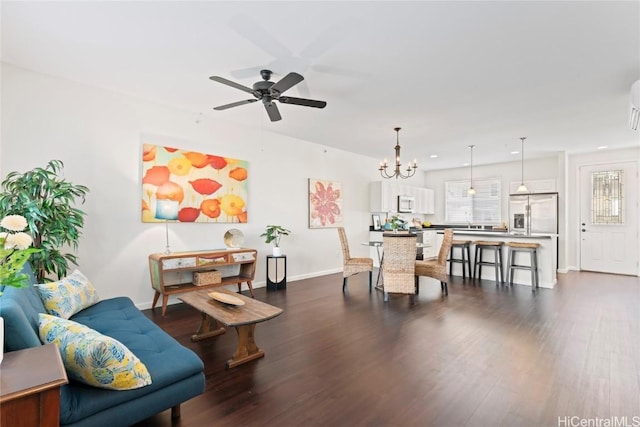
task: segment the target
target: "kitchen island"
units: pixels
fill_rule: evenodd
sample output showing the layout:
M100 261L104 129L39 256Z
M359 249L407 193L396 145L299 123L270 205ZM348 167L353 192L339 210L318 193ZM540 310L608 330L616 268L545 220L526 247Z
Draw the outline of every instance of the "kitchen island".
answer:
M557 281L557 234L541 234L537 233L525 234L513 234L505 232L500 232L470 229L455 229L454 231L454 240L471 240L471 260L473 265L475 251L474 244L475 240L492 241L500 241L505 243L502 249L502 266L505 280L508 280L507 270L508 254L507 242L537 243L541 245L537 250L538 263L539 287L553 288ZM514 283L531 286L531 276L529 271L515 269ZM495 273L493 268L483 268L482 275L482 280L495 280ZM528 254L517 253L516 264L529 265L530 260ZM453 275L462 275L462 265L454 262ZM438 233L438 248L443 236L443 232L441 229ZM488 254L486 259L492 255Z

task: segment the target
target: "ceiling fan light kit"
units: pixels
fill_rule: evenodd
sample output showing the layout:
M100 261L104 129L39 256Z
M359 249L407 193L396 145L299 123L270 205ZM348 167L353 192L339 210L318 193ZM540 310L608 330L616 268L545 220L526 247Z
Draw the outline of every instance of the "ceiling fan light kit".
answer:
M386 157L380 164L379 170L382 177L387 179L392 178L401 178L405 179L410 177L414 175L417 168L417 160L414 159L413 163L409 163L406 170L406 175L402 173L401 168L400 154L399 135L400 127L393 128L397 134L397 140L395 148L395 167L394 171L390 175L387 171L388 165Z
M278 121L282 118L278 108L274 101L282 103L317 108L324 108L327 103L322 101L285 96L280 96L287 90L304 80L303 76L294 72L288 74L277 82L270 81L272 71L264 69L260 71L261 76L263 80L254 83L252 88L237 83L218 76L211 76L209 79L249 93L253 95L255 99L249 99L219 106L213 109L219 111L259 101L261 100L271 121Z

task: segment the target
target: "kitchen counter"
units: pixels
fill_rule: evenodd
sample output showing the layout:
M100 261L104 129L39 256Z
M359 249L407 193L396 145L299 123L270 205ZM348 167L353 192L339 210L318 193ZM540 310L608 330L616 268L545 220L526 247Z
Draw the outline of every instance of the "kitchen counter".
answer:
M557 282L557 245L558 235L537 233L528 234L513 234L506 232L501 232L485 230L463 229L454 229L454 239L472 241L471 252L473 266L475 252L473 242L474 240L512 242L524 241L541 244L537 252L538 262L539 286L545 288L553 288ZM531 286L531 276L529 271L523 270L515 270L514 283ZM502 256L504 279L508 280L507 270L508 256L508 249L505 244L502 249ZM482 275L482 280L495 280L494 268L483 268ZM529 255L524 253L517 253L515 264L529 265ZM453 275L462 275L461 264L454 262ZM443 230L438 230L438 248L442 239ZM485 259L491 259L492 255L488 254Z
M468 229L454 229L454 235L472 235L476 236L501 237L507 237L516 239L521 238L529 239L548 238L557 238L559 234L537 233L524 234L518 233L511 233L507 232L486 230ZM438 230L437 233L439 234L443 234L445 230Z

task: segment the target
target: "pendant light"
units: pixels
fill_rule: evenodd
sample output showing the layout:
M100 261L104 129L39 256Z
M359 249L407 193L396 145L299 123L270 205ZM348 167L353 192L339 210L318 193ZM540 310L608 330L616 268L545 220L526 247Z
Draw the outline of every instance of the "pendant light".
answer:
M524 183L524 141L527 137L521 137L521 183L519 187L517 188L517 192L521 193L522 192L528 192L528 190Z
M476 190L473 186L473 151L474 145L469 145L470 151L470 186L468 190L468 194L470 195L474 195L476 194Z

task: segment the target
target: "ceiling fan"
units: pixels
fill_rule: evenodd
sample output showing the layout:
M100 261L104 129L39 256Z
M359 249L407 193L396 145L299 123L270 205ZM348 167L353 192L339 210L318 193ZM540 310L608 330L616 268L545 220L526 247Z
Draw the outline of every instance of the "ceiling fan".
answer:
M280 103L298 105L317 108L323 108L327 105L325 101L321 101L295 97L281 96L285 91L304 80L303 76L294 72L288 74L276 83L270 81L272 71L264 69L260 71L263 81L259 81L253 84L253 88L248 87L234 82L218 76L211 76L210 79L246 92L251 94L256 98L235 102L213 108L220 111L261 100L271 121L278 121L282 119L276 104L272 101L279 101Z

